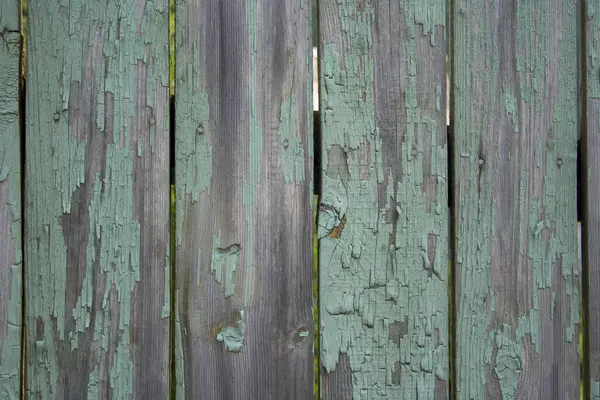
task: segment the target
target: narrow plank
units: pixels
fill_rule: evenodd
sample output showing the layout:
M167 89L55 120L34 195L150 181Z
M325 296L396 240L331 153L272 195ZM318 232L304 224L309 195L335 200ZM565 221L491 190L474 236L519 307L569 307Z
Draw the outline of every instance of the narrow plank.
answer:
M176 354L177 398L236 399L309 399L313 394L312 243L312 91L311 2L292 0L223 1L192 0L177 3L176 62L176 254L177 281Z
M588 348L586 353L589 372L589 377L590 400L600 400L600 245L600 180L600 77L599 73L600 63L600 10L600 0L588 0L586 11L586 42L587 83L586 87L587 111L587 134L582 137L582 150L586 161L584 190L586 194L584 201L584 213L582 241L583 246L584 268L587 268L588 311L587 330Z
M22 332L22 258L21 221L21 167L19 113L19 85L20 39L19 9L20 2L16 0L0 2L0 29L2 40L0 47L0 224L0 398L10 400L20 398L21 339Z
M29 2L26 142L26 229L25 236L27 335L27 397L34 399L80 399L115 398L167 399L169 392L169 148L169 86L168 1L111 0L106 2L86 2L79 0L52 2L34 0Z
M321 353L321 390L323 399L416 399L448 399L448 300L449 212L447 205L447 157L445 112L446 2L442 0L389 2L366 0L320 0L320 107L322 122L322 196L319 208Z
M456 261L457 390L459 399L509 398L578 399L580 374L578 349L580 290L577 248L576 207L576 179L578 123L577 67L578 0L535 0L527 2L475 0L461 0L454 3L453 61L454 69L452 122L454 127Z

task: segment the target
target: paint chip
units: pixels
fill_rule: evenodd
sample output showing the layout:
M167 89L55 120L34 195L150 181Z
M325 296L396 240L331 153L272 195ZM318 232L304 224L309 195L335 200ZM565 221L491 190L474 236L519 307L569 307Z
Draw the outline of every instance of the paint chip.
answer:
M240 312L240 319L237 323L237 327L227 327L223 329L217 334L216 339L219 342L224 344L227 349L231 352L240 352L243 346L245 329L245 324L243 319L244 315L244 311L242 309Z

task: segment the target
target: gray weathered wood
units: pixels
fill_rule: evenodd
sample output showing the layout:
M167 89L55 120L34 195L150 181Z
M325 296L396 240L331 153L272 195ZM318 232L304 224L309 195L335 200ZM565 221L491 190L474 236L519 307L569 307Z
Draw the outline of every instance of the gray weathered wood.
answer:
M107 2L91 2L76 0L53 2L34 0L29 2L26 141L26 227L25 238L27 333L27 397L35 399L87 399L108 398L167 399L169 391L169 319L170 311L169 274L169 92L168 1L111 0Z
M576 143L578 130L577 67L578 0L536 0L527 2L476 0L454 1L453 61L454 65L453 102L456 245L457 365L457 397L462 400L492 398L539 399L579 399L579 358L578 353L580 286L577 253L576 207Z
M20 386L22 311L22 266L21 233L21 170L19 112L19 61L20 51L19 8L20 2L16 0L9 0L0 2L0 177L0 398L10 400L20 398Z
M320 264L321 393L322 399L448 399L448 268L449 212L447 204L447 159L445 111L446 0L420 1L320 0L320 109L322 121L322 190L319 213Z
M177 398L228 399L311 399L313 390L312 324L312 123L311 2L294 0L220 1L191 0L177 4L176 61L176 228L177 310L175 336Z
M587 84L586 88L587 110L587 134L582 137L582 146L584 157L587 162L584 175L585 183L584 216L582 242L584 250L584 268L587 268L588 282L588 304L587 337L588 341L587 364L589 368L589 378L590 400L600 400L600 72L600 14L600 0L588 0L586 11L586 40Z

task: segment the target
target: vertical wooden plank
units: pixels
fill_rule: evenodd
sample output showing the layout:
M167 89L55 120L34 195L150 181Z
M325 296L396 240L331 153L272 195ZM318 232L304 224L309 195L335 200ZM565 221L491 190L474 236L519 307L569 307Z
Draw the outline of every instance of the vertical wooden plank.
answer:
M26 213L27 390L29 399L167 398L169 393L169 127L169 86L168 1L111 0L107 2L62 1L52 2L34 0L29 2L27 94Z
M576 186L578 100L577 95L578 57L577 52L578 4L576 0L491 1L485 0L460 0L453 3L454 77L453 109L455 177L457 348L457 390L459 399L510 398L579 399L579 357L578 353L580 284L577 253Z
M600 245L600 180L600 42L600 0L587 0L586 5L586 42L587 82L585 95L587 102L587 134L583 135L582 142L583 153L587 163L584 174L585 184L584 214L583 229L584 266L587 270L588 309L587 332L588 345L587 360L589 368L589 378L590 400L600 400Z
M20 369L21 365L22 295L21 208L21 169L19 111L19 73L20 49L19 0L9 0L0 3L0 30L1 34L0 57L0 234L0 398L11 400L20 398Z
M247 0L223 1L192 0L177 3L176 60L176 179L177 301L176 340L177 398L236 399L310 399L313 391L312 325L312 122L311 5L309 0Z
M322 399L367 399L385 397L391 399L444 399L448 397L448 290L449 214L447 203L447 157L445 111L446 2L442 0L416 1L320 0L320 52L322 140L322 195L319 212L320 264L321 370Z

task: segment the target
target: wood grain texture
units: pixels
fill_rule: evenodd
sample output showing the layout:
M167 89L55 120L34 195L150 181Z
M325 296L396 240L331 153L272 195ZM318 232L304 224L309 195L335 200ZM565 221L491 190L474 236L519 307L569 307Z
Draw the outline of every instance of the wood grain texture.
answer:
M589 387L591 400L600 400L600 245L600 98L600 14L600 0L588 0L586 10L586 46L587 82L585 95L587 102L587 134L583 135L582 142L582 148L586 165L584 176L585 181L584 186L585 195L584 202L583 240L584 268L587 268L588 302L587 338L588 342L587 360L589 371Z
M453 3L454 49L453 109L456 210L457 393L459 399L578 399L580 374L578 349L580 292L577 247L576 209L576 180L578 120L578 0L536 0L527 2L475 0L459 0Z
M175 325L177 398L228 399L312 399L313 388L312 249L312 87L311 2L292 0L223 1L192 0L177 3L176 60L176 226L177 312Z
M449 212L447 204L447 159L445 111L446 1L320 0L320 102L322 146L321 163L323 177L319 214L320 318L321 395L323 399L448 399L448 298Z
M0 178L0 398L10 400L20 398L21 338L22 332L22 264L21 217L21 168L19 114L19 64L20 60L19 1L11 0L0 2Z
M61 1L53 2L29 0L27 93L26 204L25 238L27 334L27 398L36 399L167 399L169 391L169 108L168 1L111 0L107 2Z

